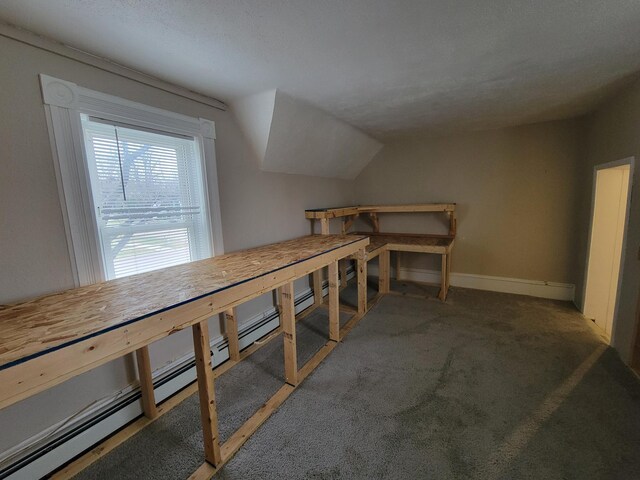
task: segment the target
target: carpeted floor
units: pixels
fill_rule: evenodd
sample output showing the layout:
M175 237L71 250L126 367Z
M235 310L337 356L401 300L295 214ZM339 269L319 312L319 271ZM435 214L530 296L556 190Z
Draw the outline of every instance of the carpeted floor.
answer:
M434 298L386 296L228 462L216 477L222 479L376 479L640 479L640 382L604 343L571 304L527 297L454 288L445 305ZM203 461L197 395L192 397L80 474L78 479L186 479ZM225 439L283 384L282 341L277 338L216 381L221 436ZM299 365L303 364L325 341L327 334L327 311L321 308L298 324ZM418 292L422 287L395 284L395 290ZM342 293L353 302L353 286Z

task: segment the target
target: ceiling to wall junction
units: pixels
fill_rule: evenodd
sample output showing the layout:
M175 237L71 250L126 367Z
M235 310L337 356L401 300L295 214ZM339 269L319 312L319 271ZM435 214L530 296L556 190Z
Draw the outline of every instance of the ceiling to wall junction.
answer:
M461 129L493 128L578 115L587 111L640 68L640 3L636 0L531 0L451 1L320 0L304 2L246 0L177 2L170 0L5 0L0 3L0 17L6 21L177 84L231 102L239 98L276 88L284 93L304 101L379 139L416 132Z

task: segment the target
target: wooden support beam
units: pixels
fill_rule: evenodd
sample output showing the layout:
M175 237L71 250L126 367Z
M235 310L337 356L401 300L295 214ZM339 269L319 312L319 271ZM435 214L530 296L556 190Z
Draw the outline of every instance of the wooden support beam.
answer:
M447 256L446 267L446 273L445 294L445 301L448 294L448 290L450 286L451 268L452 258L452 254L450 250L449 253L445 256Z
M321 233L322 235L326 235L330 234L329 223L329 219L327 218L322 218L321 220L320 218L321 228Z
M314 302L314 306L318 306L322 303L323 299L322 274L322 269L317 269L319 270L314 271L312 275L313 290Z
M158 416L158 412L155 400L153 383L152 378L152 370L150 362L149 350L147 345L136 350L136 357L140 384L142 396L142 403L144 414L148 419L154 419Z
M455 237L457 232L457 221L455 209L450 211L448 211L449 220L450 224L449 229L449 235L453 237Z
M379 256L379 293L384 294L389 292L390 286L390 251L385 249Z
M214 385L214 378L211 360L210 341L209 336L207 319L201 322L193 325L192 329L194 344L197 377L200 406L205 454L205 460L214 466L220 465L221 459Z
M379 232L379 222L378 217L376 212L369 212L368 214L369 222L371 225L375 234Z
M438 297L441 301L445 301L446 297L447 272L447 254L442 254L441 257L441 283L439 292Z
M282 286L280 295L281 301L280 321L283 329L284 351L285 375L285 382L295 387L298 382L297 356L294 299L294 290L293 281Z
M345 288L347 285L347 272L349 261L348 259L343 259L339 261L340 287L341 288Z
M397 281L401 281L401 274L402 256L402 252L400 251L396 251L395 254L396 261L395 274L395 278Z
M357 211L361 213L364 212L391 213L434 212L445 212L455 210L457 204L454 203L450 204L416 204L394 205L358 206Z
M343 218L342 227L342 234L346 234L353 224L357 218L358 218L359 214L356 214L344 219Z
M367 269L366 252L364 248L358 251L357 256L357 273L358 295L358 313L363 316L367 310Z
M340 318L339 295L338 264L338 262L333 262L328 266L329 292L329 339L338 342L340 338Z
M229 356L230 360L235 361L239 361L240 359L237 313L235 308L232 308L224 312L226 333L228 342Z

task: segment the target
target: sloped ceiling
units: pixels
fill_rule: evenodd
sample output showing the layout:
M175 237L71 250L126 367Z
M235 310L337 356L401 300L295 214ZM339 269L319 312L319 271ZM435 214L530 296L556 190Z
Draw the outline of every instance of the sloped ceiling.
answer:
M347 179L354 179L382 147L381 143L369 137L346 123L331 116L319 109L276 90L271 90L244 98L232 104L232 109L245 135L261 163L261 168L265 171Z
M586 112L640 68L640 1L636 0L432 0L321 0L293 2L285 0L194 0L179 2L172 0L3 0L0 4L0 16L7 21L191 89L228 101L276 88L285 93L313 105L378 139L415 132L499 127L571 116Z

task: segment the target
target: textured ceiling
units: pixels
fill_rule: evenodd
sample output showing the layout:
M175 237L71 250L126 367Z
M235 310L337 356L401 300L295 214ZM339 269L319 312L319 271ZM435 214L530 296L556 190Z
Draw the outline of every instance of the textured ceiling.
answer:
M640 1L636 0L410 0L312 0L295 2L282 0L177 1L111 0L3 0L0 4L1 19L123 64L226 101L274 88L312 104L379 138L418 131L491 128L571 116L586 112L640 68Z

